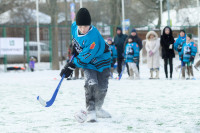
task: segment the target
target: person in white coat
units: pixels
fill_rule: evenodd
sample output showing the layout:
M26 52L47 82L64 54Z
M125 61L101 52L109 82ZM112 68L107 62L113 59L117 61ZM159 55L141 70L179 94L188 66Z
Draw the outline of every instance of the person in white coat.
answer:
M156 76L155 79L159 79L159 74L160 58L160 54L159 50L160 46L160 41L158 40L158 36L156 32L154 31L149 31L146 36L146 46L145 46L147 53L147 61L148 67L150 70L150 79L153 79L154 78L153 75L154 70L156 72Z

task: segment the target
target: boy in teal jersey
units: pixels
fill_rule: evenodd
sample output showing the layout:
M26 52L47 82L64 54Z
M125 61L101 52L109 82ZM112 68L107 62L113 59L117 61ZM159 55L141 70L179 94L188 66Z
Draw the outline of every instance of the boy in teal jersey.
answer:
M90 122L97 122L96 117L101 118L110 118L111 116L109 113L102 109L102 104L103 106L105 96L106 96L108 85L108 81L110 74L110 68L111 64L110 61L111 55L109 50L109 46L107 45L97 29L92 25L91 24L91 19L89 11L85 8L82 8L77 12L76 17L76 22L73 23L71 28L72 32L72 41L75 52L74 58L73 58L71 62L65 65L60 74L61 77L64 73L66 78L68 78L76 67L82 68L84 69L85 83L85 87L84 85L85 91L86 102L87 114L88 114L87 121Z
M139 45L135 42L133 42L133 40L131 36L128 37L128 42L125 47L125 53L124 51L125 58L125 62L129 64L128 65L130 76L129 78L132 79L134 79L134 75L135 73L136 77L135 79L139 79L139 71L137 67L137 66L139 62Z
M186 79L190 79L190 74L192 77L191 79L194 79L194 77L192 65L194 63L194 59L197 52L197 48L196 43L195 45L192 39L192 34L188 33L186 37L186 43L184 43L180 54L181 56L181 60L182 60L184 64L182 68L182 79L185 79L185 63L187 66L188 78Z

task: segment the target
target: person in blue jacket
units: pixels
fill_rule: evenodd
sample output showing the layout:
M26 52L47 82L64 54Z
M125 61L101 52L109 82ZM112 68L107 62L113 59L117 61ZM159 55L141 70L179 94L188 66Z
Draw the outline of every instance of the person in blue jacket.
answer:
M112 40L112 38L108 38L107 40L108 46L109 44L109 49L111 53L111 77L113 77L114 68L114 64L116 63L117 56L117 52L116 47Z
M85 89L86 104L87 114L87 122L97 122L96 118L110 118L111 116L108 112L102 109L102 104L103 106L105 96L106 96L108 85L108 81L110 74L111 58L111 54L109 50L109 47L102 37L97 29L97 28L92 25L91 24L91 17L89 11L85 8L80 8L76 15L76 22L73 23L71 27L72 39L72 43L75 50L74 58L67 64L64 67L61 71L60 76L64 76L62 75L65 74L65 78L68 78L72 73L76 67L82 68L84 69L85 83L84 87Z
M187 65L188 78L186 79L190 79L190 74L192 77L191 79L194 79L194 77L192 65L194 63L194 59L197 52L197 47L195 43L193 42L192 38L192 34L188 33L186 37L186 43L184 43L180 54L182 62L183 62L182 73L182 79L185 79L185 65Z
M140 52L139 45L137 43L133 42L133 40L131 36L128 37L128 42L125 47L124 58L125 56L125 61L128 65L130 76L129 78L132 79L134 79L134 72L136 76L136 79L139 79L139 71L137 67L137 65L139 62L139 50Z
M185 30L181 30L179 36L175 42L174 45L174 49L178 52L180 61L181 61L181 65L179 65L175 68L177 72L179 68L181 68L182 65L183 67L183 62L181 60L181 55L180 57L183 44L186 42L186 37Z

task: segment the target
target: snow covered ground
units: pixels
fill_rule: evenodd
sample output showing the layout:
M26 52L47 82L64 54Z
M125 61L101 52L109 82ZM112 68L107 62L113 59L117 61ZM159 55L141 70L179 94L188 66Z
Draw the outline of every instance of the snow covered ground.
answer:
M124 133L128 132L141 133L200 133L200 88L199 86L200 72L195 71L195 76L198 80L178 80L179 72L174 71L174 80L164 80L163 62L161 66L160 80L149 80L149 71L146 64L141 65L141 80L127 80L127 74L124 75L121 81L114 80L110 80L110 82L107 96L105 101L104 108L112 114L112 119L98 119L98 123L87 123L79 124L74 118L74 113L81 109L85 109L84 88L83 90L84 80L79 80L65 81L63 82L55 102L52 106L48 108L42 107L36 99L39 94L44 100L49 100L53 93L60 79L59 75L59 71L46 70L33 72L11 72L5 73L1 71L0 76L0 132L3 133L11 132L24 133L37 132L60 133L80 133L84 132L91 133ZM175 66L179 62L175 61ZM47 67L49 68L49 63Z

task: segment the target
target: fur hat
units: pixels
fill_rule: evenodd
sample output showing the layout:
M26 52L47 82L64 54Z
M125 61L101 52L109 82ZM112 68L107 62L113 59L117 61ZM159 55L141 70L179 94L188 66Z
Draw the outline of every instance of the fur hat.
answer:
M154 31L149 31L146 36L146 39L149 40L150 35L154 35L155 36L153 40L159 39L158 38L158 34Z

